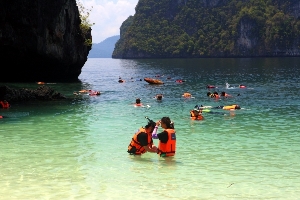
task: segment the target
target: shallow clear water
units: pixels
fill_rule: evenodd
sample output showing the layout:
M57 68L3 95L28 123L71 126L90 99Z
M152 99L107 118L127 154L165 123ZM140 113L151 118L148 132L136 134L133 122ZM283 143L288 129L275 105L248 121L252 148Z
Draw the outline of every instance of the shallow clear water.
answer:
M0 110L0 114L8 117L0 120L0 199L131 199L136 198L159 199L298 199L300 195L300 164L299 111L300 105L299 94L300 90L299 71L300 58L217 59L191 59L129 60L90 58L83 68L80 77L81 83L57 83L48 85L69 98L67 100L50 102L28 102L13 104L9 110ZM155 154L146 153L140 157L129 156L126 151L132 136L139 127L146 125L145 115L156 121L164 116L168 116L174 121L177 134L177 150L175 158L171 160L160 158ZM238 104L243 108L232 113L216 109L217 114L204 113L204 121L191 121L188 113L197 104L214 106L234 104ZM234 98L215 100L207 97L206 93L215 89L206 89L207 84L217 85L217 92L226 91ZM83 89L101 90L101 96L74 95L73 92ZM146 77L157 76L166 83L162 85L150 85L144 81L138 81ZM36 83L6 83L12 87L38 88ZM133 104L139 96L146 107L134 107ZM244 83L246 89L224 87L227 81L232 87ZM162 102L158 102L152 97L161 92L164 96ZM185 92L190 92L194 98L184 99L181 95ZM185 79L185 83L176 83L175 79ZM120 75L125 81L124 83L117 83Z

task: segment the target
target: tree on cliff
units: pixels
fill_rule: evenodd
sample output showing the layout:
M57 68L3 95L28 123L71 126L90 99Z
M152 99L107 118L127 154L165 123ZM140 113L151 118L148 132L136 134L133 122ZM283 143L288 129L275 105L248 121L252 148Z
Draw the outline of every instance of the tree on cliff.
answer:
M162 0L158 1L150 0L139 0L136 10L136 14L130 19L130 23L122 23L126 26L126 31L120 34L120 39L116 45L112 57L115 58L163 58L167 57L171 58L178 57L185 58L204 57L267 56L292 55L290 56L300 55L300 36L299 1L293 0L232 0L224 1L220 0L214 1L195 0L183 1L178 1Z
M90 8L92 9L88 9L83 6L83 3L78 0L76 0L77 5L79 10L79 13L81 21L80 28L81 28L83 37L84 37L88 34L91 29L92 26L96 24L95 23L91 23L89 19L90 13L91 12L93 7ZM85 38L85 45L87 46L91 46L92 44L92 40L89 38Z

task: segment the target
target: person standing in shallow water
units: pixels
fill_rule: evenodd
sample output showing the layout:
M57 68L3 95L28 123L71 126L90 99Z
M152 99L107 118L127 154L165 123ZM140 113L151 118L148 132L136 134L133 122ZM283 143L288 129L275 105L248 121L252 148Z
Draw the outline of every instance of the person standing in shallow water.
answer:
M131 155L141 155L147 152L156 153L157 153L157 148L153 143L152 137L152 133L156 124L156 123L151 120L149 120L148 124L147 124L144 129L143 127L138 130L134 135L129 145L128 144L128 148L127 152Z
M156 122L156 125L152 134L152 138L157 139L159 139L158 148L157 153L162 157L170 157L175 155L176 149L176 132L174 128L174 124L170 119L169 117L164 117L160 119L162 120ZM157 133L157 131L159 124L164 129L163 132L159 133Z

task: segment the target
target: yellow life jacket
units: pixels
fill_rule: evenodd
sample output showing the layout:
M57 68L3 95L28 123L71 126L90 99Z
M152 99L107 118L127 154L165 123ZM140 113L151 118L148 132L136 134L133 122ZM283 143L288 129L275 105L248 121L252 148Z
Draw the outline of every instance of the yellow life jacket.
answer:
M191 94L189 93L185 93L182 95L186 98L192 97L191 96Z
M234 105L224 106L223 109L226 110L231 110L236 108L236 107L235 103Z

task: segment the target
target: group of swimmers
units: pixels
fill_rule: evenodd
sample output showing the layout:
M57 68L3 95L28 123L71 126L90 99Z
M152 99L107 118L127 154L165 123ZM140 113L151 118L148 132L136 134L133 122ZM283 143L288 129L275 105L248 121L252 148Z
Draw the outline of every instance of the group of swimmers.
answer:
M219 113L221 112L213 112L210 110L204 108L216 109L229 110L229 111L241 109L241 107L240 106L236 104L231 104L233 105L223 105L214 107L208 106L200 106L196 105L194 109L190 110L190 118L194 120L203 120L204 118L202 114L203 113L203 109L206 113L216 114L214 113ZM220 94L217 92L209 92L211 91L207 92L207 96L211 98L215 98L217 99L221 97L229 98L230 97L234 97L224 91L223 90ZM182 95L182 97L187 98L193 98L192 94L188 92L184 92ZM137 98L135 104L133 105L138 106L142 106L143 108L143 105L140 98ZM157 94L154 98L160 101L162 100L163 96L162 94ZM211 85L207 85L208 90L209 89L218 87ZM244 88L247 86L241 85L239 85L240 88ZM226 84L227 88L229 85L227 82ZM237 94L237 96L240 96L240 94ZM119 79L121 80L120 76ZM222 114L224 114L224 113L220 113Z
M207 85L206 88L210 89L215 88L219 88L217 86L213 85ZM226 83L226 87L227 89L232 88L236 88L235 86L231 87L230 84L229 85L226 81L225 85ZM246 88L246 86L242 84L240 84L240 86L239 84L237 88L242 88Z
M231 111L241 109L241 107L237 104L233 104L231 105L222 105L214 107L210 106L205 106L201 105L199 106L197 105L193 108L195 109L190 110L190 115L191 119L196 120L203 120L204 118L202 114L204 109L206 109L205 112L213 114L217 112L212 112L212 111L207 109L207 108L214 109L218 109L227 110ZM142 103L140 98L137 98L134 105L136 107L144 107ZM161 101L163 96L162 94L158 94L153 98L155 98L159 101ZM186 96L189 96L185 92ZM189 92L188 94L190 94ZM184 96L183 94L182 96Z
M231 97L233 96L229 94L224 91L223 90L219 96L219 93L215 91L216 92L210 93L212 92L207 92L207 96L212 98L216 98L225 97L226 98ZM239 96L240 96L240 94L236 95Z
M204 111L211 114L219 114L219 112L213 112L206 108L215 109L221 109L231 111L238 110L242 108L237 104L233 104L231 105L225 105L213 107L211 106L207 106L199 105L201 106L196 105L193 110L190 110L190 116L192 120L203 120L204 118L202 114L203 112ZM221 114L223 114L222 112Z
M229 111L241 109L241 107L237 104L233 104L231 105L223 105L214 107L210 106L205 106L201 105L201 106L196 105L194 108L195 109L190 110L190 115L191 119L196 120L203 120L204 118L202 114L204 109L207 108L216 109L231 110ZM220 96L217 92L212 93L210 92L207 93L207 96L213 98L226 97L232 97L232 96L223 91ZM143 105L140 98L137 98L135 104L133 105L138 106L143 106ZM191 93L187 92L186 92L181 95L185 98L192 98L192 97ZM162 94L157 94L154 98L158 100L159 101L161 101L163 96ZM206 109L205 112L213 114L218 112L213 112L210 110ZM240 95L239 93L238 96Z
M140 98L136 98L136 100L134 104L135 107L143 106L142 102L141 104L141 99ZM158 94L155 96L153 97L158 101L162 101L163 97L163 94Z
M219 93L215 91L216 92L210 93L212 92L207 92L207 96L213 98L218 98L223 97L227 98L229 97L233 97L233 96L223 91L222 91L220 95ZM188 92L184 92L182 96L185 98L193 98L192 94ZM239 96L240 96L240 94L236 95Z
M119 78L118 82L121 83L127 82L119 76ZM133 79L135 78L131 77L130 80L130 82L133 82ZM136 81L142 81L141 77L140 79L136 79Z

